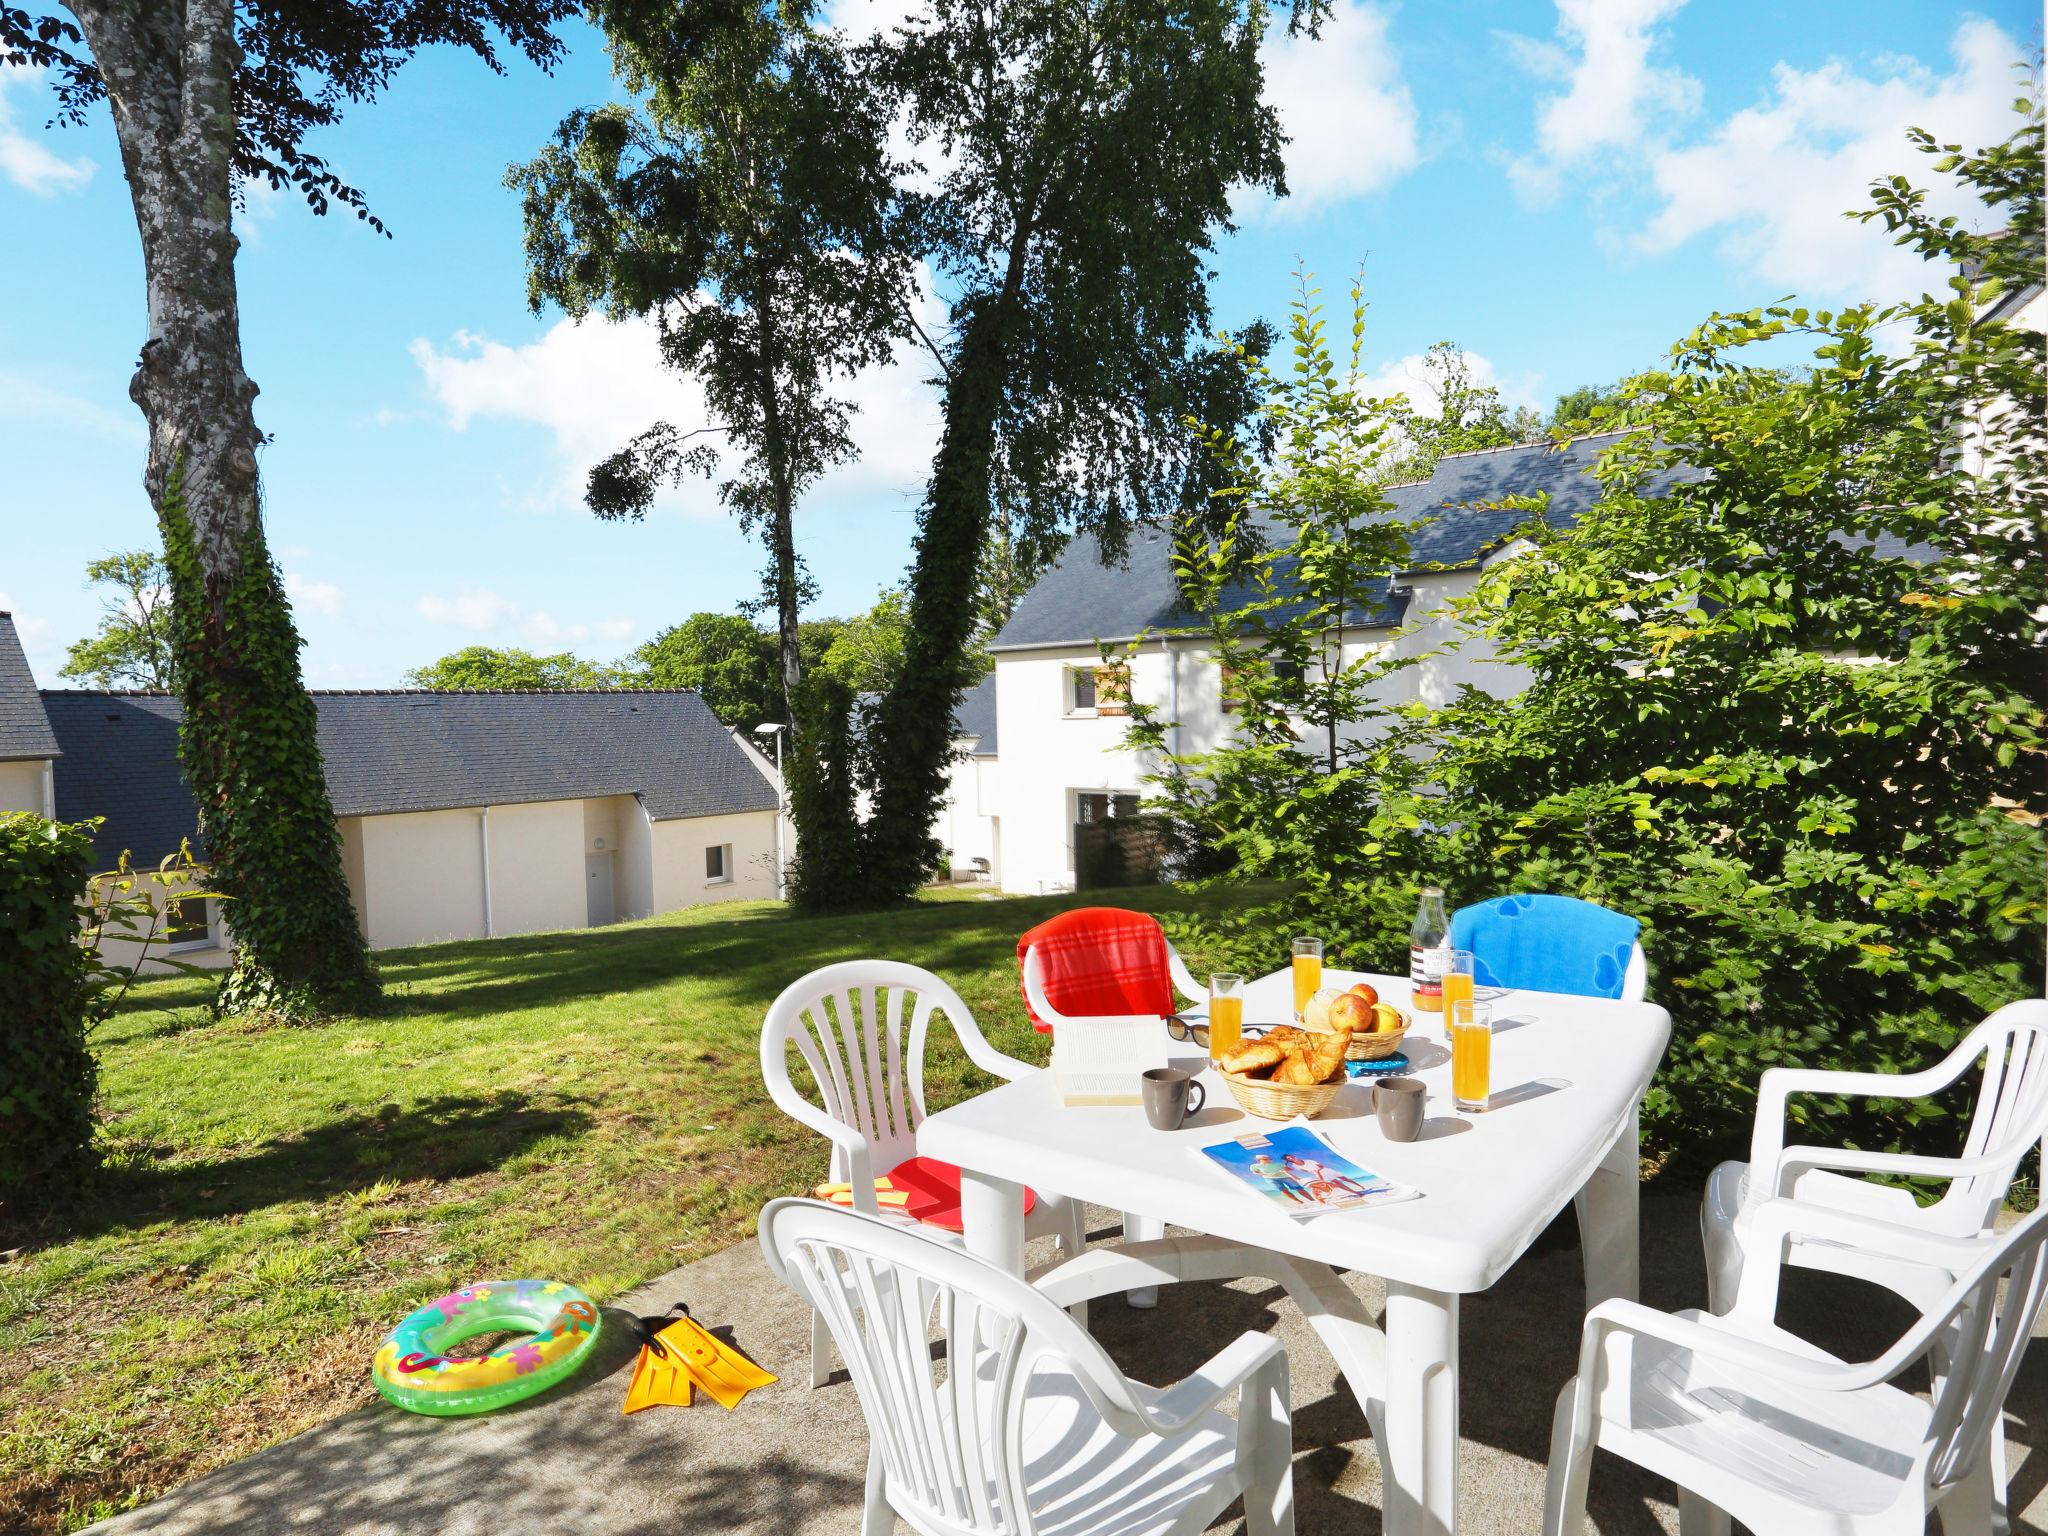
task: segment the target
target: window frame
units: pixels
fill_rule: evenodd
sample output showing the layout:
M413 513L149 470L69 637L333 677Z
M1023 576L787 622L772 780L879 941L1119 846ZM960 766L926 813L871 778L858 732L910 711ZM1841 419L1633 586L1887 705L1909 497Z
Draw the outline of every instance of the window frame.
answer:
M1099 688L1095 665L1069 665L1063 668L1063 712L1066 718L1095 718L1099 713ZM1080 684L1085 676L1089 701L1084 705L1079 702Z
M163 949L166 954L190 952L218 947L216 928L219 917L217 905L211 899L189 896L168 899L164 905L183 907L184 903L197 901L205 920L194 936L173 939L170 915L165 912L162 939Z
M732 848L731 842L705 846L706 864L705 885L731 884L734 878ZM711 868L713 856L716 856L719 872L714 874Z

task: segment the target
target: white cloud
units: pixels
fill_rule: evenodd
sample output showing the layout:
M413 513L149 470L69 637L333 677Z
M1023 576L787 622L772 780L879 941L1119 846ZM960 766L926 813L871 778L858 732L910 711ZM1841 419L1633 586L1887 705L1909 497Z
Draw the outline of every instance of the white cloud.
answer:
M1265 49L1266 92L1289 139L1284 156L1290 197L1273 203L1276 214L1313 213L1329 204L1381 190L1420 163L1416 105L1401 73L1399 55L1390 41L1387 9L1361 0L1338 0L1319 40L1275 30Z
M657 420L688 430L711 423L701 386L664 365L652 321L559 320L531 343L512 346L463 330L445 348L419 338L409 347L430 391L456 432L479 420L522 421L543 427L550 435L559 467L553 483L536 499L547 510L581 507L587 470ZM940 424L937 399L926 381L933 367L929 355L906 344L893 362L836 385L859 407L851 425L859 459L824 478L806 494L815 505L858 498L915 496L928 474ZM691 477L681 488L662 494L658 506L696 516L723 516L712 482ZM926 275L920 286L920 322L933 332L945 319Z
M0 368L0 415L16 422L33 421L129 444L146 442L147 433L141 414L132 408L118 410L54 388L21 372Z
M333 583L308 579L299 574L286 572L284 579L287 597L295 608L331 616L341 614L344 604L344 596L341 588Z
M1885 58L1864 73L1837 59L1809 71L1778 64L1764 100L1731 116L1699 143L1657 152L1649 167L1661 206L1633 241L1639 250L1662 253L1710 232L1721 235L1724 252L1776 286L1857 297L1898 297L1926 285L1920 258L1890 245L1881 232L1843 217L1845 210L1867 206L1870 180L1902 170L1931 190L1931 211L1990 222L1953 184L1944 186L1904 138L1908 127L1923 127L1942 141L1974 147L2004 140L2015 124L2008 105L2017 92L2013 68L2023 46L1990 21L1972 18L1960 23L1950 42L1951 69L1941 74L1910 59Z
M33 120L23 125L13 104L19 91L38 103L44 94L40 84L45 71L30 66L0 63L0 175L29 194L45 197L82 188L94 175L95 163L85 156L65 157L52 151L43 136L47 131ZM33 119L40 109L32 106L26 116Z
M0 589L0 610L11 613L14 626L30 665L40 685L46 687L57 685L56 670L63 660L56 643L54 626L49 620L24 613L8 592Z
M1387 363L1371 373L1365 381L1362 390L1369 396L1384 397L1399 393L1406 396L1418 415L1434 418L1440 414L1441 404L1436 393L1434 377L1427 365L1427 353L1413 353ZM1498 388L1502 402L1508 409L1539 404L1540 375L1533 373L1505 378L1491 360L1479 353L1467 351L1463 355L1473 388Z
M464 588L451 595L425 594L416 599L415 611L428 622L454 627L501 642L517 641L532 647L582 646L596 639L615 646L631 637L637 627L631 618L612 617L589 621L562 622L543 609L528 610L512 599L490 589Z
M1558 0L1557 42L1508 35L1504 39L1517 63L1530 72L1563 85L1563 91L1545 97L1537 109L1535 153L1508 160L1509 179L1520 197L1533 204L1548 201L1558 193L1565 172L1585 164L1619 160L1644 142L1664 138L1660 129L1695 112L1700 102L1700 82L1681 70L1656 63L1657 26L1681 9L1686 0Z

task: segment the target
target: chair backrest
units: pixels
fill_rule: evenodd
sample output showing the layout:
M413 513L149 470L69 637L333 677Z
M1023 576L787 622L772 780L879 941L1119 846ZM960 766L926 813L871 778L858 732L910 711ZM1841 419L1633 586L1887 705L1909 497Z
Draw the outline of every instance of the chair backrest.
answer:
M918 1229L816 1201L772 1201L760 1216L760 1240L771 1270L819 1311L849 1369L885 1473L889 1503L924 1528L1005 1536L1029 1536L1034 1528L1025 1496L1021 1417L1036 1365L1046 1356L1054 1357L1113 1429L1135 1438L1147 1429L1129 1383L1097 1343L1065 1313L1023 1280Z
M1150 1015L1163 1017L1174 1012L1175 958L1158 922L1148 914L1114 907L1085 907L1063 912L1031 928L1018 941L1022 993L1036 1029L1049 1033L1057 1018Z
M1953 1328L1946 1345L1950 1368L1935 1394L1925 1464L1930 1483L1938 1489L1956 1481L1973 1467L1986 1450L2048 1293L2048 1264L2043 1263L2043 1243L2048 1240L2048 1210L2037 1210L1999 1238L1984 1238L1985 1256L1973 1269L1960 1277L1942 1304L1928 1313L1892 1353L1911 1347L1909 1359L1917 1357Z
M1935 1226L1962 1236L1985 1228L2001 1206L2022 1159L2048 1136L2048 999L2026 999L2001 1007L1968 1035L1959 1050L1984 1057L1982 1076L1962 1154L1965 1159L1989 1159L1991 1166L1951 1182L1932 1219Z
M1647 970L1635 919L1589 901L1551 894L1512 894L1463 907L1451 916L1450 936L1453 946L1473 951L1479 984L1641 1001L1646 993Z
M932 1012L943 1011L970 1048L982 1041L970 1013L953 988L927 970L895 961L859 960L823 967L794 982L777 997L766 1015L761 1042L762 1075L772 1098L787 1114L829 1135L832 1124L850 1128L866 1140L873 1175L885 1174L915 1153L915 1133L925 1116L923 1089L925 1044ZM789 1048L793 1044L807 1069L816 1098L808 1097L790 1074ZM835 1144L831 1161L831 1180L842 1183L853 1177L845 1152ZM873 1190L856 1186L852 1197L866 1208L873 1205Z

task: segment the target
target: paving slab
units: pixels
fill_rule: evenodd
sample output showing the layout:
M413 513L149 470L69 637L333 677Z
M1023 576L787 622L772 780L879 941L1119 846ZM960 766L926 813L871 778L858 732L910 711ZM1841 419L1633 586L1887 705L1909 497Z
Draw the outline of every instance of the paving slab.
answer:
M669 1273L609 1308L596 1358L573 1380L511 1410L472 1419L429 1419L380 1405L326 1424L90 1529L113 1536L192 1536L233 1531L238 1536L711 1536L803 1536L857 1531L868 1434L844 1372L820 1391L807 1388L808 1312L771 1277L752 1241ZM1463 1529L1477 1534L1538 1531L1552 1403L1575 1364L1584 1293L1575 1230L1565 1216L1493 1290L1462 1305ZM1362 1414L1299 1313L1278 1289L1254 1281L1169 1288L1151 1312L1108 1300L1092 1307L1091 1326L1127 1372L1159 1385L1182 1377L1242 1330L1277 1331L1292 1357L1298 1527L1303 1536L1378 1536L1380 1471ZM711 1403L620 1413L637 1348L625 1318L680 1301L784 1379L728 1414ZM1796 1272L1787 1279L1785 1322L1815 1340L1859 1359L1878 1353L1909 1321L1903 1303L1858 1283ZM1644 1205L1644 1300L1665 1307L1702 1304L1704 1289L1695 1200L1651 1197ZM2019 1529L2041 1533L2048 1518L2048 1459L2031 1453L2048 1421L2048 1350L2029 1358L2008 1408ZM1594 1466L1590 1512L1600 1536L1676 1531L1671 1488L1605 1455ZM1384 1299L1377 1281L1351 1277L1376 1316ZM1110 1213L1094 1212L1093 1229L1111 1237ZM1230 1517L1213 1529L1237 1532L1243 1523Z

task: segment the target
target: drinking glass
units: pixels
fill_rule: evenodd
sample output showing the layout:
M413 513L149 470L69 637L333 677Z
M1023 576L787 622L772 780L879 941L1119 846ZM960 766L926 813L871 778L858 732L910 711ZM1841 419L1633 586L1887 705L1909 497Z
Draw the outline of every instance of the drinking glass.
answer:
M1242 1034L1243 1000L1245 977L1235 973L1218 973L1211 976L1209 986L1209 1051L1212 1061L1218 1061L1241 1042Z
M1321 988L1324 952L1323 940L1313 937L1296 937L1292 942L1292 963L1294 1018L1297 1025L1302 1021L1307 1001Z
M1471 1003L1475 997L1474 974L1474 956L1470 950L1446 948L1441 953L1441 1005L1448 1032L1457 1005Z
M1490 1065L1492 1022L1491 1007L1466 999L1454 1006L1446 999L1446 1014L1450 1021L1454 1101L1457 1109L1466 1112L1481 1112L1490 1108Z

